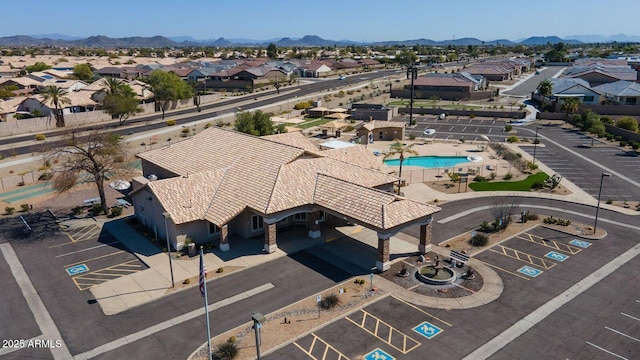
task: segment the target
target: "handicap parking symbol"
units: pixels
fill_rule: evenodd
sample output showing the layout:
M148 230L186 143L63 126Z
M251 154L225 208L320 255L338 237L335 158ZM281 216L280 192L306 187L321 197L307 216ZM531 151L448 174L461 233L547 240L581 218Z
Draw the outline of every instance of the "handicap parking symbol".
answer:
M564 254L553 251L549 252L550 253L545 254L545 257L559 261L561 261L561 262L569 258L569 256Z
M427 338L427 339L431 339L443 331L443 330L434 325L429 323L425 321L414 328L412 329L416 332Z
M592 245L591 244L591 243L587 241L575 239L573 239L573 240L569 242L569 244L582 248L586 248Z
M384 351L378 348L364 356L364 360L395 360L395 358Z
M89 270L87 266L84 264L81 264L66 268L67 273L71 276L86 272Z
M517 271L528 276L532 277L536 277L542 273L544 271L528 266L524 266Z

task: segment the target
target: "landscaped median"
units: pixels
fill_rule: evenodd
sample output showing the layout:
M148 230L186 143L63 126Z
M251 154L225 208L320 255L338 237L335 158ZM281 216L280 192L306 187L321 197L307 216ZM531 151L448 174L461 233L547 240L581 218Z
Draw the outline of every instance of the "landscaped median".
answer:
M362 278L353 278L332 288L283 308L265 316L266 320L261 329L261 343L260 348L263 355L307 335L314 330L362 308L372 302L383 298L385 293L380 290L371 291L369 280ZM221 347L225 348L234 347L237 351L237 357L232 357L237 360L254 359L256 355L255 341L253 323L248 323L228 331L212 339L212 352ZM203 360L207 358L206 349L208 344L204 344L188 358L194 360ZM338 303L319 310L318 296L326 304L332 299L337 298Z
M534 188L542 185L540 188L544 187L544 183L549 177L545 172L538 172L527 177L526 179L520 181L486 182L474 182L469 184L469 188L475 191L530 191Z

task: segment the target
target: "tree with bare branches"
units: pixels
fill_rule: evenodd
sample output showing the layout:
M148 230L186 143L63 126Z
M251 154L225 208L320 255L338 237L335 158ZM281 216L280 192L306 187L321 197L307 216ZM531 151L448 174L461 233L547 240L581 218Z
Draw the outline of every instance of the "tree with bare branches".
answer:
M520 199L516 197L508 196L497 196L493 198L491 208L491 213L495 221L494 225L494 229L497 231L501 230L505 228L511 223L513 215L514 215L518 212L520 203Z
M105 194L104 183L109 177L122 176L130 176L131 170L124 162L126 155L122 139L119 135L111 133L104 129L93 130L87 133L79 133L75 128L65 134L64 145L54 151L57 156L62 159L61 164L55 171L53 187L57 192L61 193L71 190L85 176L89 181L95 183L99 194L102 212L106 213L108 208Z

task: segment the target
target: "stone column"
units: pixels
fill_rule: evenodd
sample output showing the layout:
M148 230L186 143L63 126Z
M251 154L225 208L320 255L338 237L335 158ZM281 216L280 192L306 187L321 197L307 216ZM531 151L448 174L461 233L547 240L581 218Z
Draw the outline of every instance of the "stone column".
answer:
M272 253L276 251L277 247L276 238L276 223L271 223L264 222L265 240L264 250L268 253Z
M428 222L425 224L420 225L419 251L423 255L431 249L432 228L431 217Z
M224 224L220 229L220 242L219 249L224 252L228 251L230 250L230 246L228 242L228 224Z
M319 238L321 235L319 219L320 219L320 212L318 211L312 211L314 212L307 213L308 219L307 224L308 222L308 236L313 239Z
M389 245L391 234L384 234L378 233L378 253L376 265L377 270L381 272L388 270L390 267L390 254Z

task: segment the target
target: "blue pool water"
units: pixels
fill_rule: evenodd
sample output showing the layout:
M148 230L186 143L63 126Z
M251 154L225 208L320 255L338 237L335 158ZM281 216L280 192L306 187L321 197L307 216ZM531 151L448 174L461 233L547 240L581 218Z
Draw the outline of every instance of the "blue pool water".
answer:
M462 163L470 162L466 156L419 156L417 157L413 157L405 158L403 162L403 166L417 166L427 168L436 168L451 167L456 165ZM400 162L399 159L393 159L391 160L385 160L384 163L390 166L399 166Z

